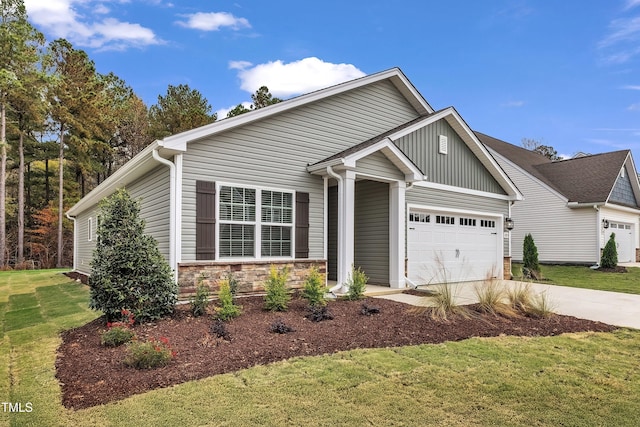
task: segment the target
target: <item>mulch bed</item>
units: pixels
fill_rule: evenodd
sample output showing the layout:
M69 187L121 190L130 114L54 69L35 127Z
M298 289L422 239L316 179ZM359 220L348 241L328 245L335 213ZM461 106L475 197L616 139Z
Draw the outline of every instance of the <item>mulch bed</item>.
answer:
M263 311L263 297L238 298L243 310L241 316L227 323L230 341L217 338L211 329L213 321L211 316L191 317L188 306L180 306L172 317L151 324L137 325L134 329L140 339L167 337L177 355L167 366L151 370L138 370L124 365L126 347L108 348L100 345L100 334L105 328L105 318L97 319L83 326L63 332L56 363L57 377L61 384L63 403L68 408L81 409L117 400L146 391L299 356L312 356L359 348L379 348L463 340L472 337L491 337L503 334L522 336L547 336L580 331L613 331L615 327L601 323L566 316L554 315L547 319L520 317L510 319L485 315L470 319L456 318L446 322L432 320L428 314L418 312L415 307L389 300L369 298L361 301L331 301L328 308L334 319L314 323L305 317L308 313L306 301L297 297L293 299L287 312L275 313ZM270 333L271 325L279 319L296 331L286 334ZM380 313L367 316L361 314L362 304L379 307Z

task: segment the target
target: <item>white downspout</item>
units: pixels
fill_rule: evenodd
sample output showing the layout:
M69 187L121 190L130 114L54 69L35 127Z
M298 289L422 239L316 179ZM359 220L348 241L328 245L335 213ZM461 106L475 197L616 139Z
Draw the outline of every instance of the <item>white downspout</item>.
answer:
M176 241L175 235L176 231L176 185L175 181L176 173L176 167L174 163L161 157L156 148L152 152L153 158L160 163L169 167L170 173L170 215L169 222L170 220L169 241L169 263L174 272L174 281L177 281L177 277L178 273L177 269L175 245Z
M71 220L73 221L74 238L73 243L74 244L73 249L73 271L77 271L77 264L78 242L78 232L77 227L76 218L71 216L70 217L68 213L65 213L66 217Z
M595 268L593 269L599 268L600 261L601 245L601 229L602 225L601 220L601 214L600 209L597 205L593 205L593 208L597 211L596 218L596 225L597 247L597 257L596 264L590 268Z
M342 198L343 188L344 186L342 177L338 174L334 172L331 166L327 166L326 170L328 175L334 178L338 181L338 197L339 205ZM338 236L337 249L342 247L341 243L345 236L340 231L340 227L344 220L342 211L338 205ZM338 278L342 277L340 273L341 273L344 267L341 259L340 254L338 254L337 261L337 276ZM342 288L342 284L338 282L335 286L329 289L329 293L334 293Z

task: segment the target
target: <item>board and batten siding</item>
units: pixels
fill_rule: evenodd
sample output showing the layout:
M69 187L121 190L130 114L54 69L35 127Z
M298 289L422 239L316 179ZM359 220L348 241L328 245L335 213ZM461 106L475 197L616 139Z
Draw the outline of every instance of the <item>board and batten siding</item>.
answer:
M187 152L183 156L182 253L181 262L195 260L195 181L201 180L305 192L309 193L309 258L324 258L324 209L323 178L307 173L307 165L315 163L343 150L416 118L418 114L414 109L390 82L383 81L315 102L196 142L189 143Z
M481 213L492 215L502 215L505 219L509 213L509 201L500 199L482 196L422 187L415 186L406 192L406 200L407 204L429 206L444 210L451 209ZM503 256L509 256L509 238L503 238Z
M514 261L522 261L522 252L525 234L531 234L537 247L539 262L576 263L595 263L599 260L597 236L597 211L592 208L571 209L567 207L567 200L524 172L495 152L493 155L524 196L524 200L515 202L512 208L512 217L516 225L512 233L512 257Z
M366 181L356 181L355 188L354 241L354 263L356 268L360 267L369 279L368 283L385 285L389 285L389 183Z
M428 178L429 182L448 185L504 195L506 194L504 190L444 118L436 122L419 129L394 141L397 146L415 163ZM439 154L439 135L447 136L447 154Z
M142 178L133 182L126 187L133 199L141 199L140 215L145 221L145 234L151 235L158 243L159 250L165 259L169 260L169 204L170 200L169 177L169 169L165 166L159 165ZM77 246L76 255L76 267L77 271L87 274L91 272L91 261L96 241L97 218L100 211L97 204L81 213L76 217L77 229L76 242ZM89 242L88 238L88 218L92 218L93 237Z

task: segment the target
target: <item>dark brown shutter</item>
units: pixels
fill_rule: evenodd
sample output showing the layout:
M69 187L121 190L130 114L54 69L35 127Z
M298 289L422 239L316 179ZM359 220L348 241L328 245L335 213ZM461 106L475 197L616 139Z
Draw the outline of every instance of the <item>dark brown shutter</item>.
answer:
M213 260L215 257L215 224L216 220L215 197L215 182L200 181L196 181L196 260Z
M309 193L300 192L296 192L296 203L295 210L296 219L295 230L295 258L309 258Z

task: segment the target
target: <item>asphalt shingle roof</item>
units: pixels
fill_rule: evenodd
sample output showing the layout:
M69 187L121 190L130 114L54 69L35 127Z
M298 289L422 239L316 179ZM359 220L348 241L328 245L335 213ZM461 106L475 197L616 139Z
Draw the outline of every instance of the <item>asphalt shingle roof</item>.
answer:
M592 155L583 156L565 160L553 161L537 153L494 138L479 132L475 132L480 141L487 147L492 149L567 198L569 202L586 203L599 203L606 202L617 179L619 173L630 152L629 150L624 150Z

